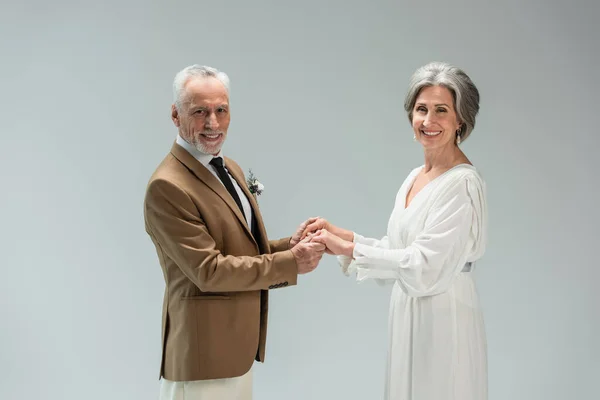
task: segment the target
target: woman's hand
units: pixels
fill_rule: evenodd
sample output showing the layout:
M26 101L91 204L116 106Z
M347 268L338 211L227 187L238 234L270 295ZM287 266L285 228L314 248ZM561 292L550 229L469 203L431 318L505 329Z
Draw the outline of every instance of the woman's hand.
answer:
M320 230L326 230L335 235L343 239L343 240L352 242L354 238L354 232L336 226L332 224L325 219L321 217L314 217L311 218L302 235L302 239L311 233L315 233Z
M302 234L301 239L303 239L310 234L313 234L322 229L325 229L331 231L332 225L328 221L323 218L319 217L314 217L309 219L309 221L304 230Z
M313 217L305 221L298 227L296 231L292 236L290 240L290 248L293 248L295 246L304 239L305 239L307 235L305 233L306 230L308 225L314 222L319 218L317 217Z
M309 241L324 244L327 248L326 253L334 255L343 255L352 258L354 249L354 243L345 240L333 234L325 229L319 229L312 237Z

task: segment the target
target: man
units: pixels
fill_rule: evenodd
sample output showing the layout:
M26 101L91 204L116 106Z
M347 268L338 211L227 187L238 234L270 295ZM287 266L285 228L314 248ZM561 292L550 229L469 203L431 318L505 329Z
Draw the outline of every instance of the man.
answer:
M229 96L229 80L226 74L210 67L193 65L177 73L174 83L175 102L172 107L172 119L178 130L178 136L170 152L157 168L148 184L144 205L145 227L155 246L166 284L163 306L161 377L161 400L174 399L202 400L235 399L246 400L252 398L252 365L254 361L264 362L267 325L268 290L296 285L298 275L315 270L325 250L322 244L310 243L310 238L300 240L304 229L312 219L303 223L292 237L269 241L256 201L246 185L243 170L232 160L223 156L222 148L230 121Z

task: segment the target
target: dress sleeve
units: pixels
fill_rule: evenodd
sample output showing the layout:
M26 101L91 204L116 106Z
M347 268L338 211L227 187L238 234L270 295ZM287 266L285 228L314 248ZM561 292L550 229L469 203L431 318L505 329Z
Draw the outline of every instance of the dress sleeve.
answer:
M476 217L472 199L467 188L468 182L463 181L447 190L435 203L426 218L424 229L409 246L402 249L383 248L360 243L356 243L351 264L356 268L357 280L373 279L398 281L409 295L416 297L438 294L448 290L454 277L462 271L468 255L467 249L473 222Z
M353 232L354 236L353 242L363 244L369 246L386 249L389 248L388 238L389 237L385 236L381 239L369 238L363 236L355 232L354 233Z
M389 249L389 245L388 236L384 236L382 239L368 238L361 235L353 231L353 243L357 244L361 244L367 246L380 249ZM354 269L350 268L352 264L353 258L342 255L339 255L337 258L342 270L342 273L347 276L350 276ZM382 284L386 283L376 278L377 283Z

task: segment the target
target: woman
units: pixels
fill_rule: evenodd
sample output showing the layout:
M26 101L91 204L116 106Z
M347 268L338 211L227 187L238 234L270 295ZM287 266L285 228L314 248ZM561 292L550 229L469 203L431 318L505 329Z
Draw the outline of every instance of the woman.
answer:
M371 239L333 225L320 217L307 227L304 235L312 235L310 240L326 244L328 253L338 256L345 274L356 272L358 282L368 279L393 282L389 321L389 345L385 391L385 400L487 400L487 354L484 324L472 272L475 262L483 256L486 247L487 213L484 180L459 146L472 133L479 108L479 91L462 69L443 63L431 63L418 69L412 77L405 101L405 109L414 132L414 139L420 143L424 151L424 165L412 170L399 190L389 221L386 236L379 240Z

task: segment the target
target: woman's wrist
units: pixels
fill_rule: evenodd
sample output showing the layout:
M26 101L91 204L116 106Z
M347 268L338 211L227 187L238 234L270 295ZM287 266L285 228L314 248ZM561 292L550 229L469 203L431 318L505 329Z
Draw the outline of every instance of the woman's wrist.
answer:
M351 241L346 241L344 255L350 258L353 258L355 243L354 243Z
M354 234L352 231L340 228L338 228L339 232L338 232L337 236L343 239L344 240L352 243L354 240Z
M325 228L326 229L331 233L346 241L350 242L354 242L354 232L349 230L344 229L336 226L332 224L327 224L330 225Z

